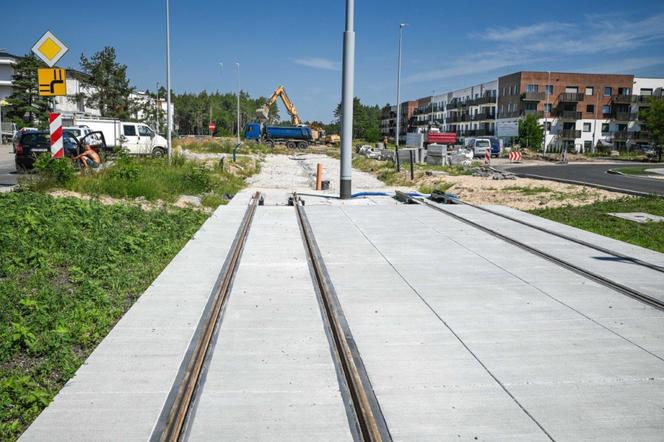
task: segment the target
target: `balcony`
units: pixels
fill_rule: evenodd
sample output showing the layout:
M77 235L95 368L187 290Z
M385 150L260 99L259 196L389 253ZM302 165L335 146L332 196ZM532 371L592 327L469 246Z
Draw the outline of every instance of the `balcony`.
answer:
M636 96L630 95L616 95L612 97L612 99L613 103L618 104L628 104L632 103L635 97Z
M472 121L494 120L496 119L496 117L495 113L486 112L482 112L472 116Z
M533 101L537 102L541 101L545 99L545 93L543 92L526 92L521 95L521 100L524 101Z
M483 95L483 96L473 99L467 101L468 106L469 105L478 105L495 103L496 102L496 98L495 96L487 95Z
M569 129L563 129L560 135L561 139L576 139L581 138L581 130Z
M577 111L561 110L563 111L558 111L554 113L555 114L553 115L562 120L576 121L577 120L582 119L582 113Z
M611 116L614 120L621 121L636 121L637 119L637 114L633 113L631 113L628 111L614 111Z
M584 94L580 93L561 93L559 96L559 102L580 102L584 100Z
M495 134L493 130L487 129L472 129L474 130L469 130L465 132L466 137L467 136L494 136Z

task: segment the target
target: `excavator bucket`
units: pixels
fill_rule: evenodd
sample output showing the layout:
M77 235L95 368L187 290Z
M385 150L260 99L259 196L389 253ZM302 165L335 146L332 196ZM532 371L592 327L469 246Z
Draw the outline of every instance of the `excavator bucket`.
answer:
M256 115L259 121L267 121L269 118L269 108L265 107L261 107L261 108L256 109Z

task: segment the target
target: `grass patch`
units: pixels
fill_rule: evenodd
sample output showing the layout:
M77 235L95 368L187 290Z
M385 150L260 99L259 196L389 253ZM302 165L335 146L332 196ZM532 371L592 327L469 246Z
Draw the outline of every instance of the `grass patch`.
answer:
M549 209L538 209L530 212L536 215L599 234L664 253L664 225L660 223L651 223L641 224L608 215L608 213L625 212L645 212L655 215L664 216L664 199L656 197L644 197L642 198L625 198L616 200L599 202L584 206Z
M657 165L649 165L647 166L641 166L619 167L613 170L629 175L644 176L655 176L657 175L646 171L649 169L657 168Z
M430 194L435 192L444 193L446 192L456 184L443 181L437 183L433 184L426 184L419 187L418 192L424 194Z
M59 179L49 169L45 169L40 175L39 179L32 179L23 184L30 190L43 191L60 188L95 196L105 195L117 198L143 198L149 201L158 201L174 202L182 195L202 196L207 195L226 196L225 201L244 187L246 178L259 171L258 163L251 157L238 157L238 162L232 163L229 158L225 163L223 171L219 163L205 164L186 160L181 156L174 156L171 165L166 158L145 158L122 156L117 158L115 164L98 172L83 173L69 177L65 180ZM223 201L218 198L207 198L208 203ZM51 164L66 164L67 160L51 161Z
M471 166L453 165L445 165L445 166L425 164L416 164L416 169L422 171L439 171L444 172L451 176L465 176L472 175L473 172L472 167L477 167L481 164L478 162L473 162Z
M545 193L551 193L554 191L548 187L542 186L509 186L501 189L508 192L517 192L527 196L537 195Z
M97 345L205 220L206 214L187 209L156 210L146 211L123 205L103 205L97 202L68 198L55 198L34 192L13 192L0 195L0 321L0 440L15 440L49 402Z
M184 149L197 153L220 153L231 154L237 144L235 140L223 139L214 139L194 140L181 139L177 143ZM243 142L236 152L238 154L248 155L251 154L290 154L294 151L288 149L283 145L276 145L273 149L262 144Z

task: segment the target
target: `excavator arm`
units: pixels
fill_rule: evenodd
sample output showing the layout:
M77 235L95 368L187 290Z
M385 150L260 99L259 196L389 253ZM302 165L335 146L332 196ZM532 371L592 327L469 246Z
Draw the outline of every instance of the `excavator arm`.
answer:
M262 121L267 121L269 116L269 109L276 101L280 97L287 111L291 117L292 124L297 125L301 125L302 123L298 113L294 105L288 96L283 86L279 86L273 93L267 101L261 108L257 109L257 117Z

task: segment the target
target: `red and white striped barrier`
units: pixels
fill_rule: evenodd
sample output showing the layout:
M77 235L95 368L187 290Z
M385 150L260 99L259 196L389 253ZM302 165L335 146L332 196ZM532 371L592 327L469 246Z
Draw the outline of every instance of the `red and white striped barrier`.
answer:
M485 164L488 165L490 164L491 160L491 149L490 147L486 149L485 154Z
M63 138L62 121L62 117L60 113L50 113L49 120L50 136L50 140L51 152L52 158L62 158L64 155Z
M514 151L509 153L509 161L512 162L520 162L522 158L522 154L519 152Z

